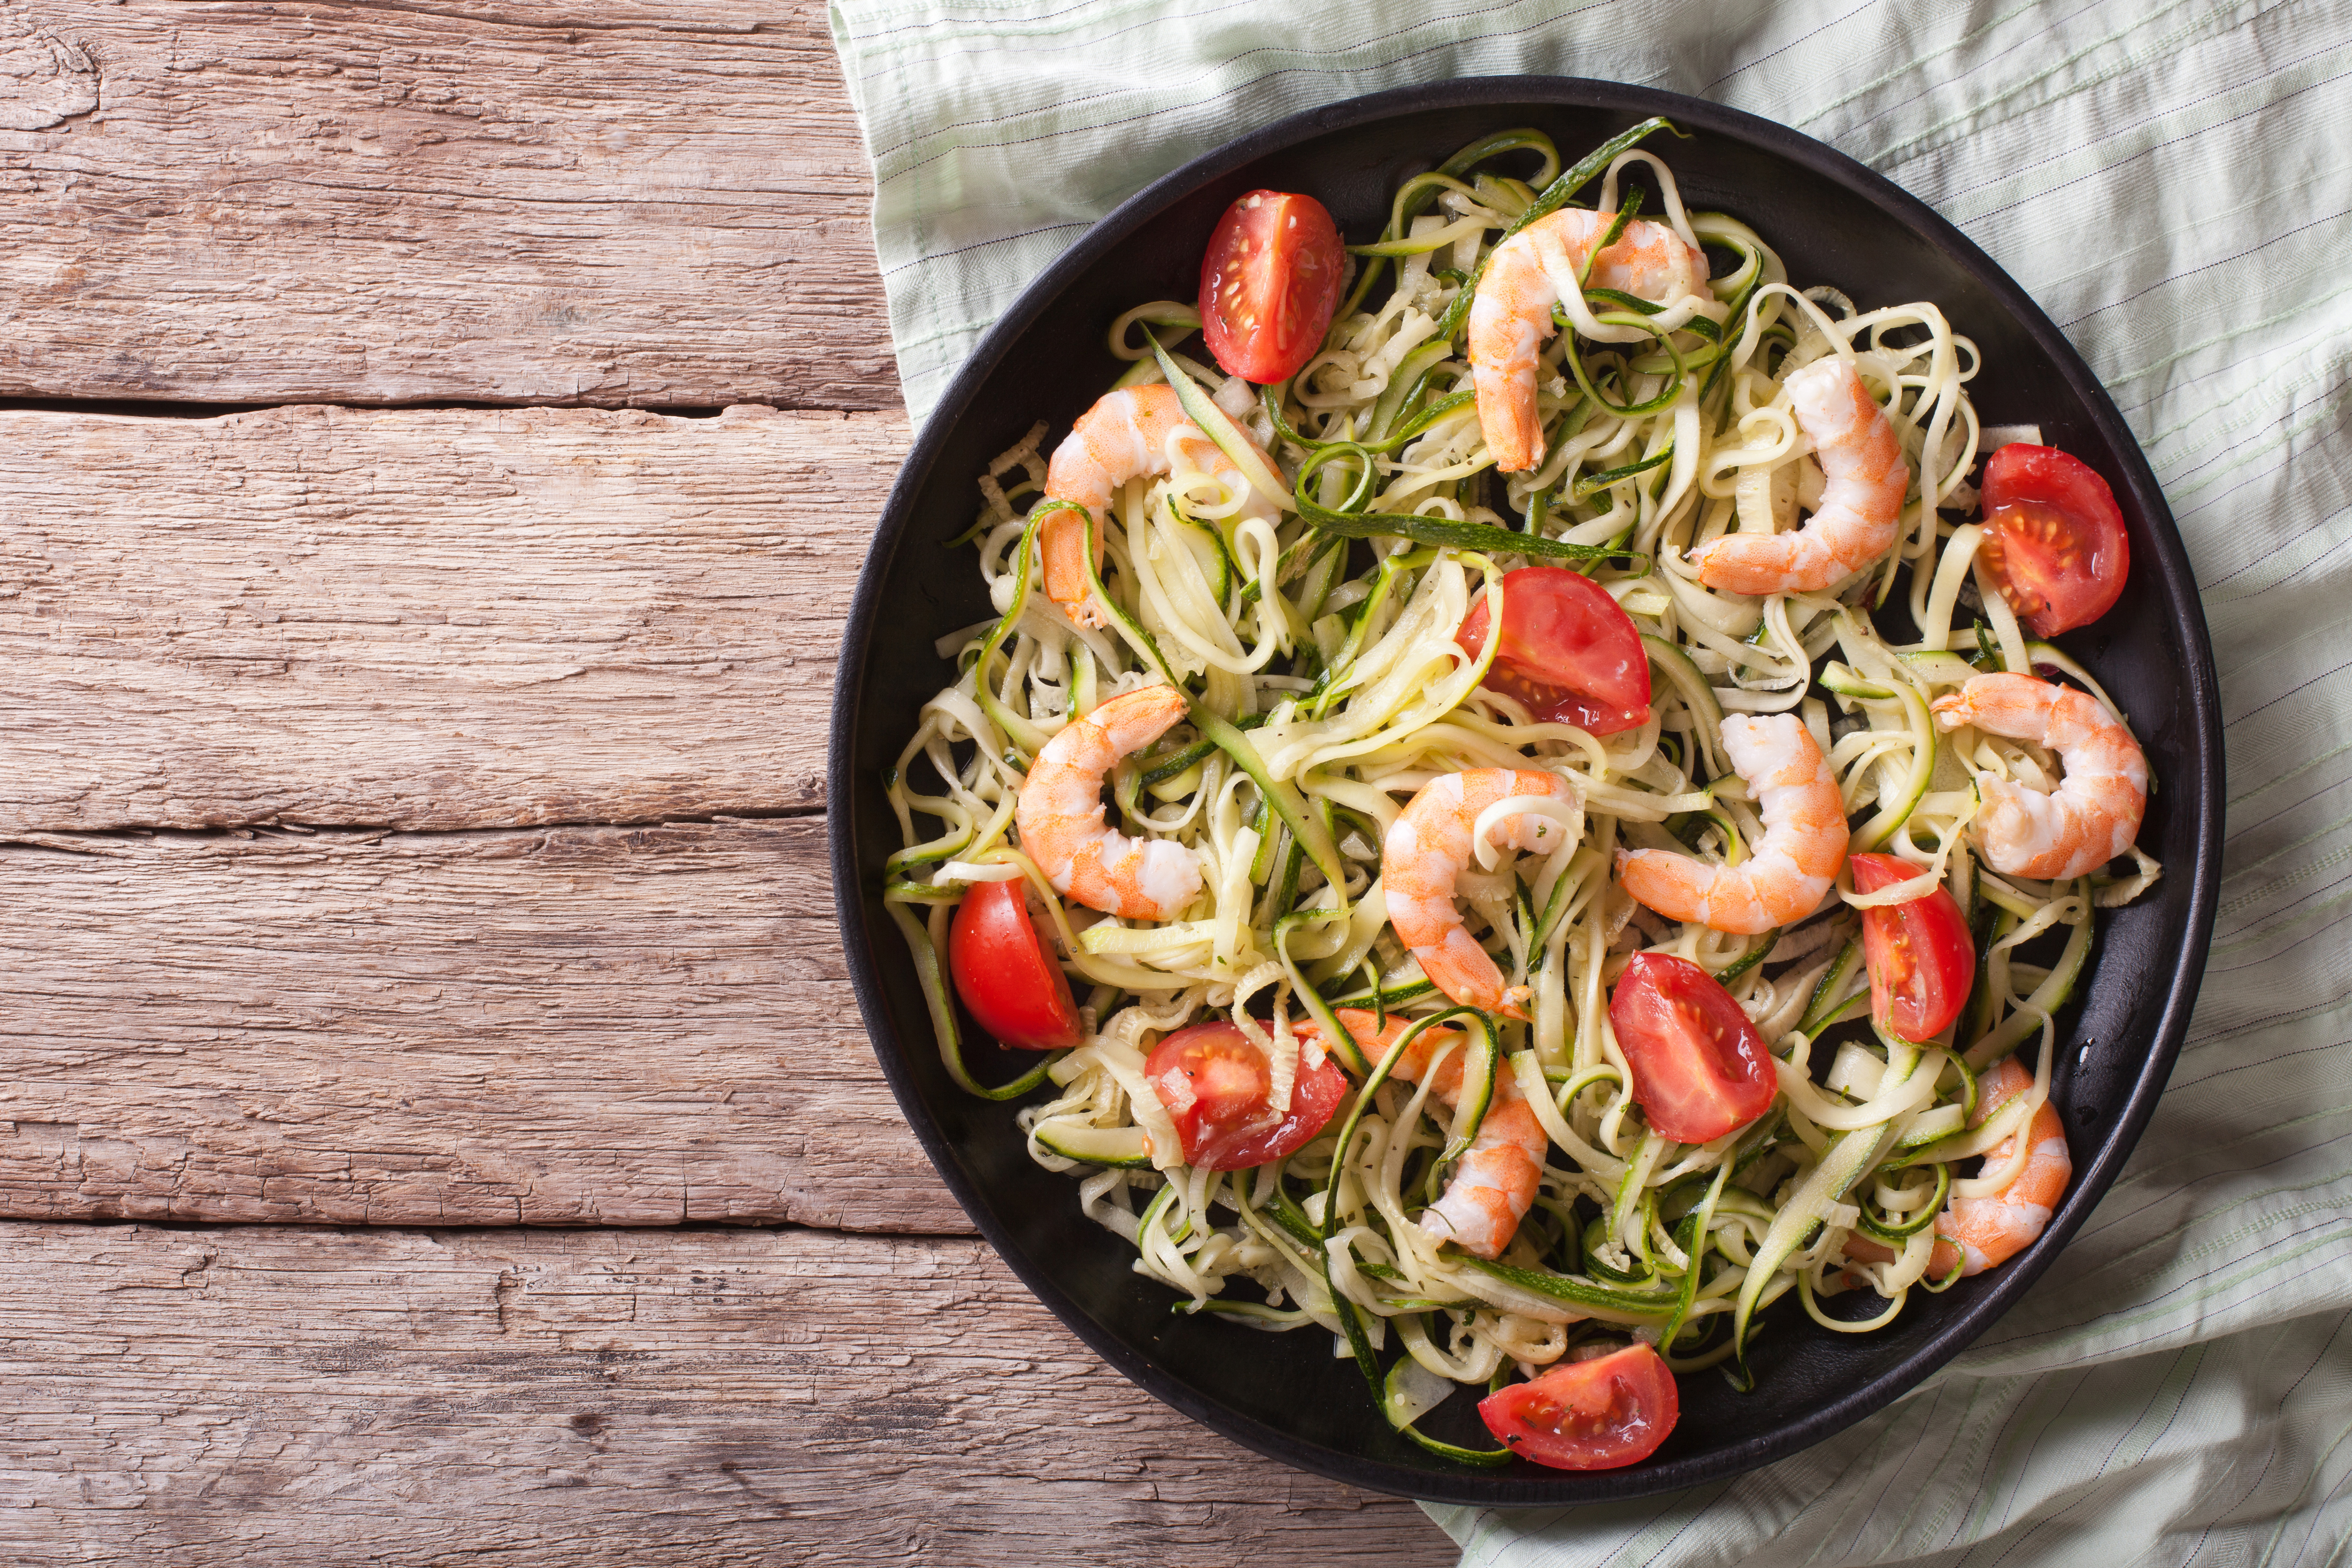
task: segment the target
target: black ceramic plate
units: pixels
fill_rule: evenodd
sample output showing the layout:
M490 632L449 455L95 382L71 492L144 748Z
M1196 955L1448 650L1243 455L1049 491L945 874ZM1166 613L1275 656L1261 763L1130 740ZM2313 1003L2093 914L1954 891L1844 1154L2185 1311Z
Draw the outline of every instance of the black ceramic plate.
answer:
M1835 151L1773 123L1678 95L1597 81L1526 78L1466 80L1392 91L1290 118L1190 163L1121 205L1047 270L987 336L929 420L890 498L861 578L840 661L829 761L833 868L851 973L872 1040L911 1126L975 1223L1043 1301L1103 1357L1162 1401L1257 1451L1360 1486L1433 1500L1532 1507L1619 1498L1716 1480L1796 1452L1884 1406L1967 1345L2018 1299L2072 1236L2120 1169L2168 1079L2204 963L2219 870L2222 757L2211 652L2188 563L2153 475L2106 395L2051 321L1989 258L1926 205ZM898 841L879 783L928 697L950 677L932 638L990 615L968 551L941 548L971 522L976 473L1041 416L1062 430L1122 369L1104 347L1112 317L1147 299L1192 298L1209 231L1233 197L1260 185L1312 193L1355 239L1378 233L1396 184L1486 132L1528 124L1548 132L1569 161L1650 114L1667 114L1694 139L1654 138L1691 206L1739 216L1778 249L1799 285L1833 284L1865 307L1930 299L1984 354L1972 397L1986 424L2032 423L2108 479L2130 524L2133 574L2120 605L2066 642L2128 712L2158 784L2140 840L2168 868L2151 894L2102 920L2086 1002L2064 1032L2053 1085L2077 1162L2075 1184L2038 1245L2000 1269L1913 1302L1888 1331L1855 1337L1821 1331L1784 1300L1756 1347L1757 1390L1743 1397L1711 1372L1684 1378L1680 1426L1652 1460L1630 1469L1579 1475L1528 1465L1477 1472L1434 1458L1384 1427L1355 1368L1317 1331L1268 1336L1228 1321L1171 1315L1171 1291L1130 1271L1131 1248L1081 1217L1072 1181L1029 1162L1008 1108L963 1096L942 1071L908 952L879 900L882 863ZM1458 1396L1424 1427L1486 1447L1467 1398Z

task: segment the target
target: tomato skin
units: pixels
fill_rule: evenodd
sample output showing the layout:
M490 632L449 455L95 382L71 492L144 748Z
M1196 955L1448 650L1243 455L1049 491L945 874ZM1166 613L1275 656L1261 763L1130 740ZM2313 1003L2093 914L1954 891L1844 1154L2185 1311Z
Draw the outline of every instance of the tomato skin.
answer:
M1987 460L1981 489L1984 537L1979 558L2011 606L2037 637L2049 637L2096 620L2116 605L2129 574L2129 545L2124 521L2106 481L2082 461L2057 448L2014 443L2000 448Z
M1880 1026L1899 1037L1916 1042L1928 1040L1952 1024L1966 1004L1975 978L1975 954L1966 918L1949 891L1939 886L1921 899L1862 910L1864 955L1871 981L1873 1016ZM1916 877L1919 869L1895 857L1879 854L1850 855L1856 891L1866 893Z
M1310 1070L1302 1058L1288 1111L1277 1122L1270 1120L1268 1064L1264 1051L1234 1023L1220 1021L1192 1026L1165 1037L1146 1061L1146 1076L1177 1128L1188 1165L1209 1170L1236 1170L1265 1164L1296 1152L1322 1131L1349 1089L1348 1079L1328 1058Z
M1606 1357L1556 1365L1530 1382L1508 1385L1486 1397L1477 1405L1482 1419L1496 1438L1520 1457L1551 1468L1581 1470L1618 1468L1649 1458L1672 1432L1679 1415L1678 1389L1671 1373L1654 1348L1638 1342Z
M975 883L955 911L949 936L949 967L958 993L980 1026L1005 1046L1034 1051L1075 1047L1083 1036L1068 978L1048 957L1028 913L1024 881Z
M1735 999L1706 972L1687 959L1646 952L1633 957L1611 997L1610 1022L1633 1073L1633 1095L1656 1132L1685 1143L1705 1143L1749 1124L1769 1110L1777 1091L1777 1079L1768 1045Z
M1213 232L1202 266L1199 300L1204 340L1219 366L1254 384L1277 383L1295 374L1320 348L1339 299L1347 261L1339 232L1328 210L1311 196L1265 190L1248 192L1228 207Z
M1504 601L1501 638L1483 687L1518 700L1537 721L1570 723L1599 738L1639 726L1650 719L1651 676L1648 658L1631 617L1610 594L1591 579L1565 568L1538 565L1510 572L1501 580ZM1465 616L1454 640L1474 658L1483 650L1490 624L1486 599L1481 594Z

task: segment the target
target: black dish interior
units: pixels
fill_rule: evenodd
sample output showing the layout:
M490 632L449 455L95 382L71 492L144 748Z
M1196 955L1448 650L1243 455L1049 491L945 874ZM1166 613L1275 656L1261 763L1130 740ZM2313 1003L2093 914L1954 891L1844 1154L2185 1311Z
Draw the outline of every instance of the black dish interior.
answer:
M985 340L929 423L893 492L865 567L840 662L830 757L834 873L850 967L867 1028L911 1126L982 1230L1050 1309L1117 1368L1174 1407L1264 1454L1361 1486L1433 1500L1538 1507L1626 1497L1716 1480L1793 1453L1886 1405L1971 1342L2021 1294L2075 1230L2119 1171L2168 1077L2204 963L2219 871L2221 769L2216 678L2194 583L2154 477L2105 392L2049 320L1986 256L1926 206L1836 152L1773 123L1674 94L1569 78L1465 80L1389 92L1292 118L1194 162L1123 205L1038 279ZM1118 311L1151 298L1192 299L1208 232L1232 198L1259 185L1307 192L1326 203L1351 239L1377 234L1397 183L1488 132L1532 123L1553 136L1567 162L1652 113L1696 134L1645 143L1669 161L1690 206L1738 215L1780 250L1797 285L1833 284L1863 307L1932 299L1984 354L1971 394L1986 424L2032 422L2108 479L2130 524L2134 571L2121 604L2099 623L2063 639L2128 712L2159 784L2139 841L2167 866L2166 879L2137 904L2105 915L2085 1002L2063 1027L2054 1089L2076 1153L2077 1181L2041 1242L2023 1256L1938 1298L1917 1293L1895 1325L1868 1336L1832 1335L1783 1300L1753 1351L1759 1386L1742 1396L1711 1372L1683 1378L1680 1426L1653 1460L1627 1470L1578 1475L1528 1465L1477 1472L1433 1457L1384 1427L1356 1370L1317 1331L1265 1335L1230 1321L1171 1315L1171 1291L1130 1271L1131 1249L1080 1215L1072 1182L1027 1160L1008 1108L965 1097L941 1069L908 954L879 900L882 862L898 840L877 782L950 667L932 654L933 637L990 614L967 551L940 548L971 522L974 476L1041 416L1059 434L1118 374L1104 333ZM1433 1435L1488 1446L1465 1396L1423 1424Z

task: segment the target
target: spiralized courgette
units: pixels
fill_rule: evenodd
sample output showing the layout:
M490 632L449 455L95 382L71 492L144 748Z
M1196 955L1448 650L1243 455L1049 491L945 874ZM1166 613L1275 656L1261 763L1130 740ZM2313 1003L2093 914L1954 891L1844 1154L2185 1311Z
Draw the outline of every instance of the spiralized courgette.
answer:
M1182 301L1141 302L1110 329L1127 386L1178 378L1276 457L1291 507L1273 524L1196 465L1127 485L1103 521L1105 627L1075 626L1035 586L1044 425L989 466L970 544L1000 616L939 639L957 675L929 701L887 785L906 846L889 860L887 899L919 959L950 1071L977 1093L1034 1098L1013 1113L1038 1163L1076 1177L1077 1201L1191 1310L1341 1335L1373 1373L1394 1348L1434 1378L1474 1384L1544 1367L1594 1333L1649 1339L1678 1372L1736 1360L1758 1312L1793 1290L1817 1321L1849 1331L1885 1324L1929 1278L1935 1218L1969 1163L2022 1126L2047 1096L2054 1024L2090 956L2093 909L2133 898L2158 874L2039 884L1990 872L1966 838L1979 773L2047 784L2058 766L2042 748L1968 730L1939 736L1928 703L1985 669L2080 668L2026 635L1979 572L1970 469L1990 444L1967 395L1979 355L1930 300L1863 310L1834 289L1800 287L1758 232L1726 214L1685 211L1668 163L1639 146L1652 121L1569 169L1539 132L1490 137L1403 185L1319 353L1287 384L1254 389L1183 352L1199 316ZM1549 451L1537 469L1502 478L1486 453L1462 339L1473 282L1500 238L1580 193L1603 213L1631 209L1638 174L1664 221L1716 263L1708 300L1666 326L1644 302L1599 291L1566 303L1538 374ZM1843 890L1801 924L1753 939L1663 920L1612 883L1612 849L1664 847L1737 861L1762 827L1717 737L1725 714L1796 713L1831 760L1857 850L1899 856L1917 878L1871 896ZM1484 767L1550 771L1571 783L1582 829L1560 848L1463 874L1469 928L1531 1000L1528 1022L1470 1015L1438 994L1384 923L1381 844L1405 799L1437 775ZM1195 850L1204 890L1178 921L1127 922L1064 902L1012 838L1015 793L1045 741L1118 691L1165 680L1186 690L1195 719L1112 774L1120 826ZM1724 532L1787 531L1822 483L1783 387L1791 372L1832 353L1847 355L1890 418L1913 477L1894 547L1830 591L1744 598L1703 586L1684 557ZM1553 1142L1534 1208L1494 1262L1439 1245L1412 1221L1441 1189L1466 1118L1340 1042L1329 1015L1339 1005L1464 1027L1462 1049L1517 1082ZM1762 1121L1708 1144L1679 1145L1647 1128L1608 1018L1610 982L1636 951L1678 954L1718 977L1776 1049L1782 1091ZM1454 640L1472 604L1527 563L1574 564L1629 612L1653 659L1652 720L1601 741L1481 688L1489 663ZM1143 1069L1152 1040L1220 1015L1248 1022L1286 1097L1310 1017L1365 1091L1298 1154L1252 1172L1192 1170ZM969 1069L940 960L954 905L976 879L1028 880L1083 1000L1084 1043L987 1091ZM1918 1044L1872 1033L1855 909L1941 884L1975 923L1981 973L1956 1033ZM2037 1049L2034 1088L1973 1128L1978 1074L2021 1047ZM1432 1386L1394 1370L1378 1380L1386 1410L1409 1432ZM1859 1234L1891 1261L1847 1258Z

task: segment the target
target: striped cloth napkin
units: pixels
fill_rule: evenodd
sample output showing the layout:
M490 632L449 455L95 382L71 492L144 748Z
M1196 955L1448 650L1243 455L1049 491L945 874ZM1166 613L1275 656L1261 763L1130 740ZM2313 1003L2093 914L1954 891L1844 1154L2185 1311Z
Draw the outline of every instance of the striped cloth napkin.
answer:
M1708 98L1790 124L1842 149L1937 206L2034 293L2109 386L2163 482L2200 578L2223 683L2230 777L2225 883L2202 1000L2167 1096L2126 1173L2047 1277L1985 1339L1889 1410L1791 1459L1715 1487L1618 1505L1524 1513L1431 1508L1473 1564L2219 1563L2337 1562L2352 1531L2352 3L2182 0L1362 0L1310 7L1278 0L1130 0L1023 8L981 0L833 0L832 28L877 175L874 226L909 412L919 420L979 336L1032 276L1119 199L1198 153L1289 112L1383 88L1463 76L1532 73L1604 77Z

